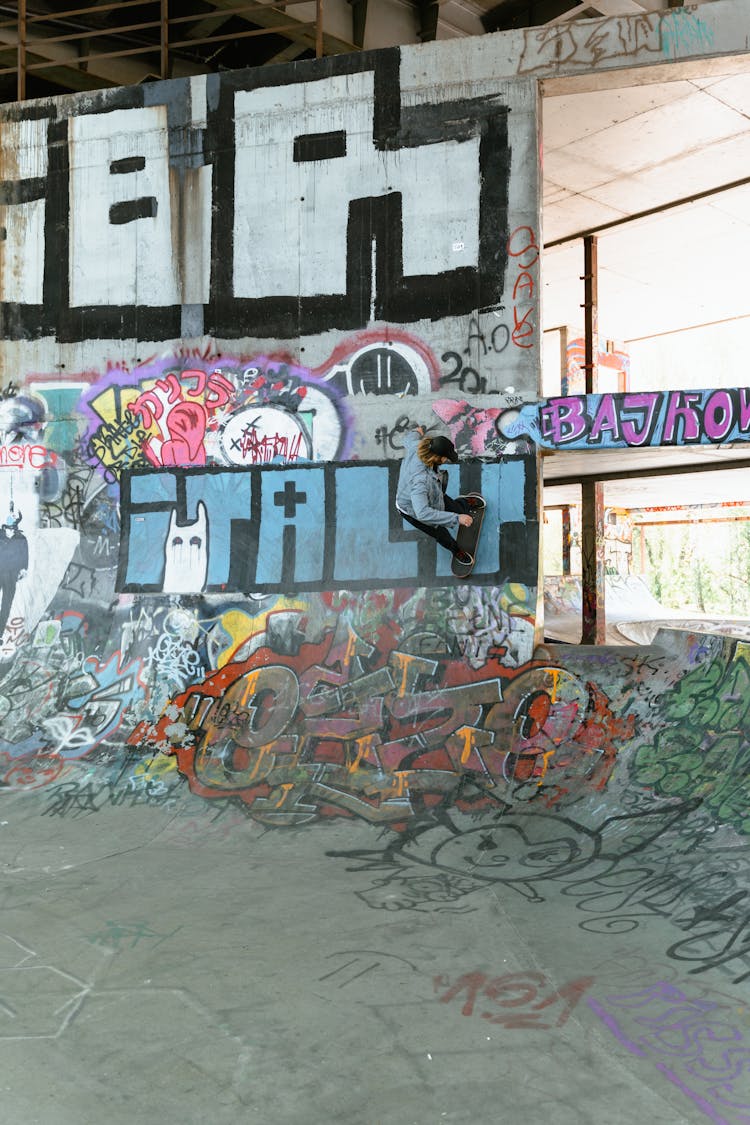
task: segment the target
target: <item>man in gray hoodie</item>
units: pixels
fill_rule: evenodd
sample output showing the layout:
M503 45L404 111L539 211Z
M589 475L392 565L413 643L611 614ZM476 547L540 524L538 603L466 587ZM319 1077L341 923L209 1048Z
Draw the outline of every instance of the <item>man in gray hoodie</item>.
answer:
M447 462L458 463L458 455L452 442L445 436L424 437L424 427L419 427L404 437L405 455L400 468L396 497L396 508L407 521L446 548L462 565L473 565L473 557L467 552L460 549L456 541L459 525L471 526L474 520L469 511L482 505L481 499L473 496L456 500L446 495L440 467Z

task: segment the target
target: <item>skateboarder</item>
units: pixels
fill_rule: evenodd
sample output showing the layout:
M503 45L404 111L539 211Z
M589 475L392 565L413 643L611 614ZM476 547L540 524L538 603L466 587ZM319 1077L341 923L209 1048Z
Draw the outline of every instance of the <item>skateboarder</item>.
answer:
M470 553L459 548L456 539L459 526L472 526L473 518L469 513L473 507L480 506L482 502L471 497L454 500L444 493L444 485L439 469L445 462L458 463L458 455L452 442L445 436L424 437L424 428L420 426L405 436L404 443L406 452L400 468L396 499L396 507L405 520L435 540L446 549L463 565L472 566L474 561Z

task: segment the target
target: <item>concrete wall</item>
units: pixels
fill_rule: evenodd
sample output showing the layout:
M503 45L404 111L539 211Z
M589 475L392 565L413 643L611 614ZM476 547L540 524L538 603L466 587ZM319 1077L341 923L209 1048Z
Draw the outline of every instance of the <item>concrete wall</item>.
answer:
M240 800L255 812L307 819L323 806L390 822L408 816L415 793L452 790L468 770L488 774L474 750L503 736L502 684L533 657L538 586L537 460L529 442L502 439L496 424L504 409L536 399L539 373L537 83L474 78L479 40L142 86L4 109L3 121L2 363L5 388L0 408L0 568L5 756L14 778L61 781L72 765L141 755L155 771L180 769L198 794ZM463 461L450 469L451 492L479 490L488 498L485 525L471 584L452 578L447 553L403 523L393 505L404 434L418 423L454 437Z
M538 588L537 453L522 427L512 434L501 420L539 419L539 258L537 72L527 54L513 63L533 76L501 80L506 42L487 38L117 90L8 108L2 114L0 468L0 766L6 787L51 790L50 812L95 811L87 786L113 801L167 801L178 786L277 826L347 815L397 827L455 805L470 810L539 798L551 809L600 791L637 731L640 701L628 687L613 705L607 687L534 650ZM463 459L451 472L451 490L481 490L489 502L475 571L470 583L453 580L440 553L397 518L392 501L405 432L419 422L452 435ZM670 689L698 657L663 671ZM728 641L721 656L726 666L740 657Z

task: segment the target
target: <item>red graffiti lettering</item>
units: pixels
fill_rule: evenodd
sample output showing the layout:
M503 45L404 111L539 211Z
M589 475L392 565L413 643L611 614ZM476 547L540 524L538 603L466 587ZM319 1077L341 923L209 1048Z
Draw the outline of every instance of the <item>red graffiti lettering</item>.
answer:
M54 466L57 462L57 455L42 445L18 444L0 446L0 467L11 467L40 469Z
M276 434L261 434L255 429L248 426L238 440L239 451L245 462L252 464L264 464L269 463L279 458L288 463L294 462L299 458L303 436L301 432L290 439L289 436Z
M537 286L536 269L539 259L539 249L533 229L528 226L522 226L515 229L508 239L507 250L510 257L518 260L515 264L518 270L513 287L513 327L511 338L516 347L527 349L534 347L536 331L534 319L537 309L537 303L535 298Z
M462 1015L471 1017L482 996L494 1002L501 1011L480 1011L481 1018L508 1028L534 1028L549 1029L563 1026L586 991L594 982L594 976L581 977L556 989L552 988L544 975L538 972L523 972L509 973L490 979L482 972L471 972L463 975L438 999L445 1004L465 992L466 998L461 1009ZM443 975L433 979L436 991L445 987L448 982ZM562 1006L555 1020L551 1008L561 1002ZM545 1013L543 1022L540 1012Z

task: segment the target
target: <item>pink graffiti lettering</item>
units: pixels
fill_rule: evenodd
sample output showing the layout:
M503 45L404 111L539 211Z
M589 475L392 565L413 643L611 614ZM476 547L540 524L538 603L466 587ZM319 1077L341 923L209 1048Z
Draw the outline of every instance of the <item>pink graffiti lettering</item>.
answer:
M201 404L180 402L172 408L165 423L170 436L161 446L161 464L165 466L172 465L206 465L206 454L203 445L207 419L205 408ZM149 460L153 460L149 442L144 450ZM158 459L151 463L159 464Z
M161 418L164 411L164 406L162 402L152 389L142 393L134 403L128 404L127 409L135 415L140 415L144 426L148 427Z
M165 407L180 402L184 388L175 373L170 373L167 378L158 380L153 388L142 393L127 409L134 414L140 414L144 425L148 427L162 418ZM217 409L226 405L231 399L235 389L227 378L217 371L208 375L199 369L190 369L182 373L182 380L195 380L195 385L185 389L186 396L192 399L204 396L205 405L211 409ZM156 394L157 389L166 395L166 403Z
M600 441L603 431L608 430L615 441L619 439L620 435L619 418L612 394L603 395L592 424L589 439L592 444Z
M181 377L183 381L190 378L195 378L196 386L185 391L188 397L195 398L205 395L206 406L210 408L219 408L227 404L231 399L234 393L234 388L231 382L219 372L213 372L207 375L204 371L197 369L191 369L183 372Z
M575 441L587 432L588 426L588 418L584 410L584 401L579 399L552 398L540 409L540 423L543 436L550 439L556 445Z
M655 414L660 398L659 392L647 392L640 394L625 394L623 402L622 435L629 446L638 446L648 444L653 430ZM638 419L626 419L624 415L626 411L641 412ZM639 420L641 424L641 429L636 428Z
M209 422L209 410L214 410L226 405L234 392L232 384L218 371L209 375L198 369L188 369L179 376L171 372L166 378L157 380L154 387L142 393L127 409L133 414L139 415L147 428L157 422L161 430L161 437L150 435L143 443L143 453L153 466L202 466L206 464L204 441ZM194 401L202 396L204 402Z
M700 441L701 425L700 413L694 408L694 404L700 401L700 393L675 391L669 394L664 425L663 440L665 444L672 444L678 442L678 422L682 420L683 433L681 438L685 442Z
M739 429L742 434L750 430L750 389L746 388L739 388Z
M708 399L704 408L704 425L706 434L714 441L722 441L727 435L732 426L733 420L733 406L731 394L726 391L715 391Z
M165 380L158 380L156 384L157 388L167 393L167 401L172 404L180 399L182 389L178 378L174 373L170 373Z

